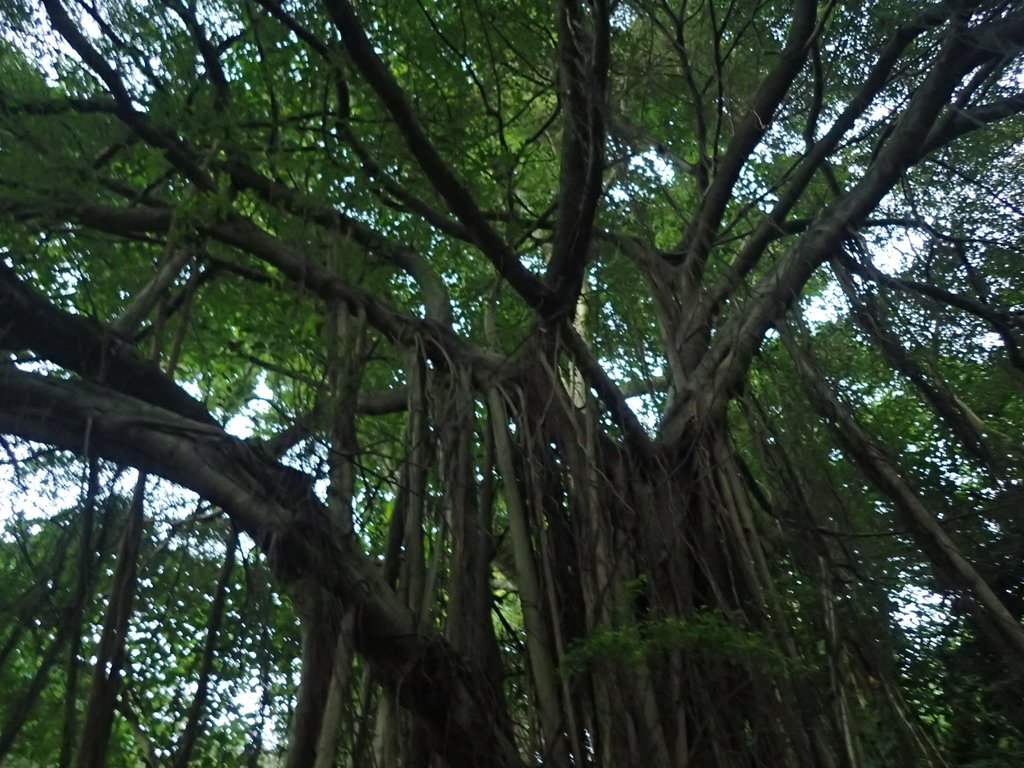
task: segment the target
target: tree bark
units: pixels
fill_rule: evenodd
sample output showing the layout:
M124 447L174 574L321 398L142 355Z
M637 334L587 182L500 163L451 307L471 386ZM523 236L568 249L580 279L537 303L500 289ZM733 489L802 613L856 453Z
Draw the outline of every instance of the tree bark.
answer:
M129 506L121 541L102 632L96 653L97 661L95 665L78 748L76 765L80 768L102 768L105 764L127 650L127 640L132 604L138 584L137 563L143 535L146 475L140 472Z
M216 586L208 618L199 669L196 691L186 717L186 723L173 760L173 768L186 768L190 761L192 753L202 729L205 706L217 651L218 641L223 621L227 593L231 580L238 543L238 534L233 530L226 545L225 559Z
M906 521L916 541L929 558L938 573L959 592L969 597L983 627L991 627L990 640L994 650L1018 673L1024 670L1024 628L974 566L961 554L960 549L900 472L892 459L874 443L845 407L836 398L806 352L787 334L783 334L787 349L799 368L803 384L812 403L835 427L837 437L864 473L893 503L897 511Z

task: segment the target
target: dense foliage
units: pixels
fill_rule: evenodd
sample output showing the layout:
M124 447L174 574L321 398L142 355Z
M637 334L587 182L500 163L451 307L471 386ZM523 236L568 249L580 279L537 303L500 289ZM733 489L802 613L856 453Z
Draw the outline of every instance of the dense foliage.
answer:
M1024 172L1024 11L1011 0L831 0L533 1L7 0L0 6L0 418L5 523L0 539L0 761L13 766L557 766L754 767L1004 766L1024 763L1024 477Z

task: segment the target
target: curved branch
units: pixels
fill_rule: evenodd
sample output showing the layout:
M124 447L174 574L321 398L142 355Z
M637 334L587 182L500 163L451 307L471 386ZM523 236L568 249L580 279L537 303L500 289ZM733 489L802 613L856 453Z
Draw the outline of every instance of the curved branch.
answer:
M747 239L723 275L710 290L706 319L713 317L739 284L759 263L768 244L779 236L801 228L799 223L786 220L819 169L885 87L902 54L912 42L924 32L942 22L948 16L948 8L932 7L913 20L901 26L893 33L863 84L825 135L810 147L779 200L768 215Z
M691 390L665 415L660 436L671 443L679 439L689 423L717 413L741 387L748 368L768 328L786 312L819 265L838 252L850 232L858 228L909 167L920 160L919 148L949 101L962 76L993 57L1024 49L1024 12L1018 12L967 32L958 31L950 35L929 73L910 100L889 137L858 184L828 207L819 219L755 286L750 297L722 326L696 372Z
M671 259L678 263L687 262L698 275L708 255L736 183L750 155L767 131L776 111L805 62L811 40L817 29L816 3L812 0L799 0L795 5L793 22L790 28L785 47L776 66L762 81L747 110L736 128L735 134L705 194L697 213L687 225L684 235Z
M274 267L290 280L324 299L340 301L354 313L365 312L368 322L389 340L398 341L418 335L428 336L449 355L479 367L492 368L502 364L505 359L466 343L449 328L432 319L424 320L402 313L385 301L341 279L331 270L315 263L304 254L239 215L235 214L220 222L200 228L200 232L251 255ZM148 206L125 208L89 203L83 203L67 210L58 212L92 228L119 235L167 232L172 224L174 214L171 209Z
M469 768L481 765L521 766L510 738L495 728L493 692L481 686L484 677L469 660L458 657L443 640L431 633L417 632L413 615L384 581L379 569L358 549L352 537L339 534L323 504L315 497L310 476L276 463L214 425L200 424L157 407L93 385L32 374L10 368L0 369L0 432L82 453L87 442L91 454L156 474L191 490L226 511L238 528L251 536L266 553L277 577L296 594L322 589L358 616L354 644L380 678L395 686L403 704L425 723L435 748L451 765Z
M341 301L355 314L364 311L368 322L392 341L401 341L416 335L423 335L432 339L448 354L477 366L498 366L504 359L485 352L465 342L449 328L431 320L422 320L406 315L370 293L348 283L340 278L331 270L319 264L241 216L233 215L225 221L208 228L208 232L223 243L231 245L253 255L280 270L286 277L323 298Z
M393 242L371 228L333 208L324 205L306 197L294 189L267 177L236 158L215 165L226 171L237 186L253 191L266 203L277 206L298 217L314 222L327 229L349 237L369 253L379 254L386 260L406 271L416 282L422 292L427 316L438 323L451 324L453 313L447 290L442 280L421 255L413 249Z
M917 543L928 556L936 570L961 592L970 597L976 613L990 620L982 623L995 628L994 647L1016 668L1024 667L1024 628L975 568L960 552L954 541L944 530L936 517L925 505L917 493L904 478L899 468L883 449L877 446L848 410L838 399L815 365L811 355L784 331L781 335L788 352L797 366L808 396L816 410L831 423L842 445L870 481L891 499L896 510L905 520Z
M376 53L350 3L345 0L325 0L325 5L332 20L339 31L354 63L389 113L430 183L449 206L456 217L470 232L476 245L492 263L498 272L529 305L543 314L548 314L558 309L548 290L539 279L524 266L515 253L488 221L467 188L439 154L414 113L404 92L388 68Z
M40 358L50 361L87 379L111 386L118 391L198 422L211 425L216 422L204 406L181 389L152 362L143 358L120 336L104 329L95 321L60 310L19 280L13 270L0 263L0 349L30 349Z
M949 119L930 133L921 146L922 157L968 133L1024 112L1024 92L986 104L963 110L957 110Z

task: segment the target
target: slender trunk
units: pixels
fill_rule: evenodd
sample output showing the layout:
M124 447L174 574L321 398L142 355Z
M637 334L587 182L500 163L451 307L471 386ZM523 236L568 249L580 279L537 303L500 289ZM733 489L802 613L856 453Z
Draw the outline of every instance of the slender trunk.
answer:
M837 436L861 470L893 503L897 511L906 521L915 539L944 579L958 591L970 598L983 628L990 628L989 636L994 649L1018 672L1024 670L1024 628L978 571L960 552L958 547L883 450L876 446L847 409L840 404L806 352L787 334L783 334L787 349L799 368L804 385L813 405L835 426Z
M203 650L200 665L196 691L188 711L186 722L173 763L173 768L185 768L188 764L197 740L201 731L205 705L217 650L217 645L223 619L227 592L231 579L238 542L238 532L233 530L228 543L224 562L217 583L207 623Z
M89 698L86 708L77 756L77 768L101 768L105 763L126 653L126 643L132 604L138 584L137 564L143 533L146 476L140 474L129 506L127 518L119 549L109 601L96 657Z
M320 595L306 600L306 605L301 614L302 648L300 681L296 704L292 716L285 768L309 768L315 764L318 744L323 721L323 715L330 685L337 638L336 622L330 620L337 606L330 598Z
M0 764L4 761L38 700L49 679L49 674L58 661L61 653L67 642L69 626L60 625L44 654L27 688L13 697L15 704L12 708L0 734Z
M897 337L886 328L883 322L874 297L860 297L848 273L838 260L834 265L834 270L851 305L853 318L881 352L887 363L911 382L925 401L946 426L968 454L991 471L999 472L1001 463L990 449L984 434L986 427L977 415L959 398L941 378L930 375L925 369L904 347Z
M550 642L547 622L545 616L545 603L536 566L526 510L519 487L508 430L508 415L501 393L493 389L488 394L497 465L503 480L504 497L525 629L527 653L540 710L541 728L545 743L544 755L551 754L556 764L564 761L564 745L558 745L563 726L558 699L555 665L549 647Z
M496 704L501 699L500 664L493 630L490 582L491 532L481 524L490 517L480 509L473 451L475 423L475 401L465 378L458 373L434 383L436 397L448 397L436 421L443 425L439 437L442 480L446 493L444 499L452 538L450 588L447 634L455 650L475 658L487 680Z
M63 726L58 767L67 768L71 763L76 730L76 718L78 699L78 687L79 657L82 641L82 625L85 606L92 596L92 563L95 557L92 538L94 523L96 498L98 491L99 464L95 459L90 459L88 466L88 478L81 522L82 529L78 562L75 606L71 621L73 631L66 667L67 681L65 695Z
M347 611L342 618L337 638L329 688L322 718L322 722L316 750L316 758L312 768L330 768L334 767L338 744L338 737L342 716L346 706L350 703L348 685L352 667L352 635L354 620L353 614Z
M270 637L266 615L264 611L260 623L260 643L258 647L260 680L261 693L258 714L252 732L251 742L245 748L245 764L247 768L258 768L263 762L263 736L266 723L266 713L271 701L271 676Z
M402 540L404 544L404 557L401 568L402 584L402 593L408 606L417 614L421 624L427 620L426 611L422 610L424 602L425 567L424 550L424 513L427 490L427 467L429 451L426 423L426 410L423 362L414 352L407 355L406 372L408 383L408 416L406 438L406 456L404 464L404 520Z
M25 624L19 621L12 623L11 630L4 644L0 650L0 667L6 665L7 661L10 656L19 645L22 637L26 631Z

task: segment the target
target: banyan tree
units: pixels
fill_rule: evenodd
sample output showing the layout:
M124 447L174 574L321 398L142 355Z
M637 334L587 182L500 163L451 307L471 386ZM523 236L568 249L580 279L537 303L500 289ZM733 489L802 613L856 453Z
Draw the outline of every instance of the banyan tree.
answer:
M1024 209L1024 12L1016 1L606 0L544 2L364 0L6 0L0 19L0 417L7 526L0 540L0 757L14 765L556 766L711 768L1009 765L1024 757L1024 576L1020 514L1024 423Z

